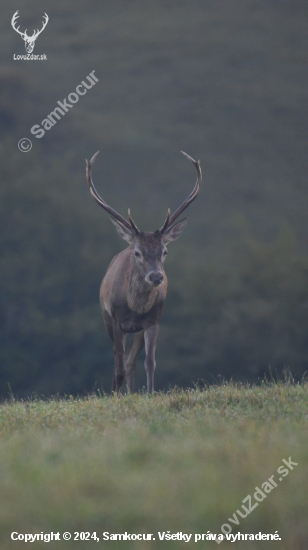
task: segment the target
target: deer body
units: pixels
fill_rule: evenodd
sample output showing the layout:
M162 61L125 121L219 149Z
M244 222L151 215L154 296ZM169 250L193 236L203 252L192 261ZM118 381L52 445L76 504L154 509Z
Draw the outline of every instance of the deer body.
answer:
M167 288L167 278L163 270L163 282L158 286L154 287L145 281L136 268L134 253L132 247L128 247L114 258L111 263L101 285L100 298L101 306L103 311L112 318L117 318L123 329L127 332L134 332L146 328L150 316L153 317L155 310L155 319L160 312L158 306L162 305L166 296Z
M159 323L167 290L167 278L163 271L163 283L155 287L146 282L136 267L133 248L130 246L115 257L110 266L101 285L100 298L104 321L109 334L114 343L115 361L115 368L113 384L113 391L118 391L126 377L128 389L132 392L134 383L134 373L137 356L145 344L145 338L151 349L146 358L145 367L147 374L147 385L149 393L153 390L154 382L155 358L154 353L159 330ZM127 333L135 333L134 339L129 352L125 355L125 341Z
M129 222L104 202L98 194L92 181L91 172L92 166L97 154L89 162L87 160L87 178L90 190L95 199L110 215L120 237L126 240L130 246L113 258L101 285L100 300L104 321L109 335L114 343L114 353L115 357L113 383L113 391L118 393L126 377L127 389L132 392L134 385L134 373L136 361L138 354L144 346L146 354L145 365L147 376L147 390L150 394L154 388L155 352L159 330L159 324L162 311L167 292L167 279L163 266L167 252L166 245L180 236L187 221L187 217L174 224L175 220L197 195L201 182L201 171L199 163L184 153L195 165L198 175L197 182L194 189L190 195L170 218L170 211L162 228L152 233L140 231L133 221L129 213ZM135 333L130 349L125 353L126 334Z

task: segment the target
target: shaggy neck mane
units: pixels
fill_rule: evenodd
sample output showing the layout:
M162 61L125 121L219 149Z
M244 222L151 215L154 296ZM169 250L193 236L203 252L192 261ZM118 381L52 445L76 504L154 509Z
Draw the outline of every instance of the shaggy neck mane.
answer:
M128 300L128 304L131 310L141 315L149 311L153 304L158 291L158 287L153 287L145 281L144 276L141 276L139 272L135 266L131 271L129 283Z

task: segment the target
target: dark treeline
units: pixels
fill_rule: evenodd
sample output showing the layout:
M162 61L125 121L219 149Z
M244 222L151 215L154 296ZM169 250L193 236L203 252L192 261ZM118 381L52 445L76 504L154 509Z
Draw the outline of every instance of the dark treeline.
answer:
M287 367L299 378L307 371L308 338L307 173L308 6L300 0L282 1L241 0L237 2L170 1L56 2L28 1L2 7L1 29L0 104L1 141L0 260L0 396L5 399L11 391L22 398L32 394L80 394L97 390L110 391L113 362L112 345L104 328L98 302L99 284L112 257L124 247L105 213L92 200L85 181L85 160L101 149L94 168L94 180L101 195L124 216L129 206L137 225L145 230L155 230L164 220L168 207L174 210L192 189L196 177L193 169L179 153L180 148L200 159L204 177L199 198L188 208L189 222L180 240L170 245L166 268L169 284L157 353L156 389L177 385L187 387L201 380L209 382L228 378L256 381L271 371L280 374ZM38 124L94 70L99 80L40 140L29 133L33 124ZM46 10L50 21L35 45L34 53L47 55L47 61L13 61L13 55L26 53L22 39L9 25L14 10L20 9L19 25L36 29ZM20 153L16 144L23 136L32 139L33 147L29 153ZM146 383L141 360L136 378L139 389Z

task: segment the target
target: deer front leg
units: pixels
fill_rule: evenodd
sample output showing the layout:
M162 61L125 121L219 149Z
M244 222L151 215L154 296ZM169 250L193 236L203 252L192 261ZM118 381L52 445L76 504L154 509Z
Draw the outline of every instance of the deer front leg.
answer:
M152 393L154 389L154 373L156 365L155 358L155 353L156 347L159 331L159 324L155 325L152 325L144 331L145 348L146 354L145 364L145 368L147 375L147 392Z
M144 331L139 332L135 333L133 341L131 346L125 357L125 363L126 381L129 392L134 392L134 374L136 363L137 356L144 346Z
M115 357L114 367L113 384L113 392L118 392L123 384L125 377L124 363L125 351L126 334L122 330L118 323L114 320L113 327L114 353Z

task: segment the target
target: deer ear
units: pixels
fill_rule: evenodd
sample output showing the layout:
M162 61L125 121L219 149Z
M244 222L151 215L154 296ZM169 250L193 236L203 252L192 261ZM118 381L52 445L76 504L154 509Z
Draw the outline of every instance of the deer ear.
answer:
M170 227L163 234L163 243L166 244L179 238L188 220L188 218L186 217Z
M134 237L132 231L124 226L121 222L111 217L110 218L111 222L115 225L118 234L122 239L126 240L129 244L133 244Z

